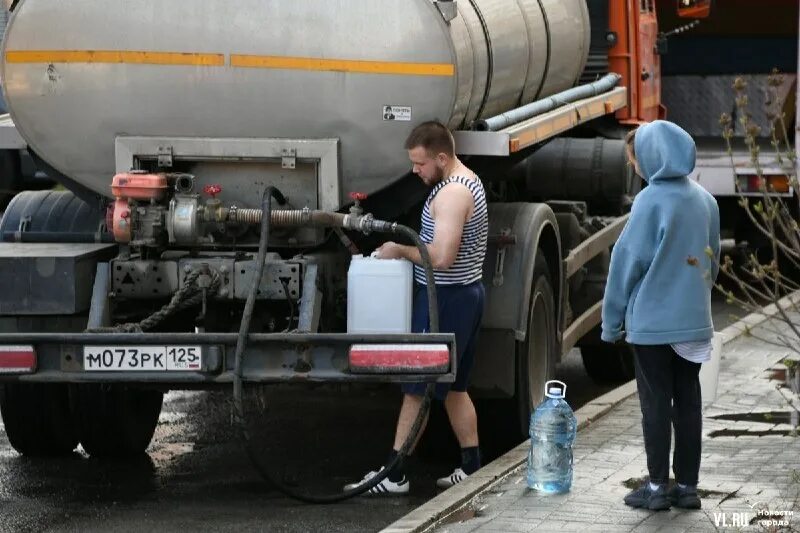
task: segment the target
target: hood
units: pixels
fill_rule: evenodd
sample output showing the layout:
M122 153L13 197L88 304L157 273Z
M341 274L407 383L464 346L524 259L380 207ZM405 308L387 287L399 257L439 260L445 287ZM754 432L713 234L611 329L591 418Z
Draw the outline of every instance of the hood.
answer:
M634 141L635 156L644 179L650 182L656 180L684 177L691 173L695 166L696 154L695 142L687 132L675 124L667 121L657 120L641 126L636 130Z

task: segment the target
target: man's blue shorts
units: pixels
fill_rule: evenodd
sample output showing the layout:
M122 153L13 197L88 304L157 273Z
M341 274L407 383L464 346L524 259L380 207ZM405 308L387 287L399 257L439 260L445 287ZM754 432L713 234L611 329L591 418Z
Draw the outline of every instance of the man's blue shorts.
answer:
M443 401L449 390L463 392L467 390L470 374L474 359L477 337L483 313L485 297L485 290L482 282L478 281L468 285L437 285L437 296L439 315L440 332L455 333L457 357L457 369L456 378L453 383L437 383L435 397ZM429 323L427 289L425 285L416 285L412 318L412 332L430 332ZM407 394L421 395L425 393L427 383L408 383L402 385L402 391Z

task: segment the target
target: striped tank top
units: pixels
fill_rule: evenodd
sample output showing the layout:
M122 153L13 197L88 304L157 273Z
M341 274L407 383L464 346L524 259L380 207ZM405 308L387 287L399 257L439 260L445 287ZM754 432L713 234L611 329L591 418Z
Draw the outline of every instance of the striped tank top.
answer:
M483 264L487 249L488 229L488 211L484 188L479 179L473 179L462 176L455 176L443 180L432 189L423 207L420 236L424 243L429 244L433 242L434 234L434 221L431 215L430 207L433 200L441 189L451 183L461 183L469 189L473 197L474 205L473 215L466 223L463 230L460 246L454 263L449 269L441 270L434 270L435 284L440 285L466 285L481 280ZM421 266L415 265L414 272L416 282L426 284L425 270Z

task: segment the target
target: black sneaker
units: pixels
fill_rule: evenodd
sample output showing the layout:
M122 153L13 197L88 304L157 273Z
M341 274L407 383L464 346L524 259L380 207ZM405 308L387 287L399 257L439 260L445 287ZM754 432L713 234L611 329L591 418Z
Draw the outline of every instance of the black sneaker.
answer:
M696 487L692 486L688 486L685 488L681 488L677 483L668 491L668 497L672 505L685 509L701 509L701 501L697 493Z
M656 511L659 510L669 510L671 506L670 501L667 496L667 490L665 485L659 485L656 490L651 490L649 482L645 482L641 487L631 492L624 497L624 503L629 506L636 508L642 508Z

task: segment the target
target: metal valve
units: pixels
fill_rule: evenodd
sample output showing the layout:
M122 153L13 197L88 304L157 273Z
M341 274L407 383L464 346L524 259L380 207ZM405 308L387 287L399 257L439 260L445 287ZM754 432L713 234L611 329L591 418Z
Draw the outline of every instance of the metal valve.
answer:
M218 184L210 184L205 186L204 186L203 190L204 194L209 195L212 199L216 199L216 196L222 192L222 187Z
M356 216L360 216L363 212L360 202L367 199L367 194L362 192L351 192L349 195L354 202L350 209L350 214Z

